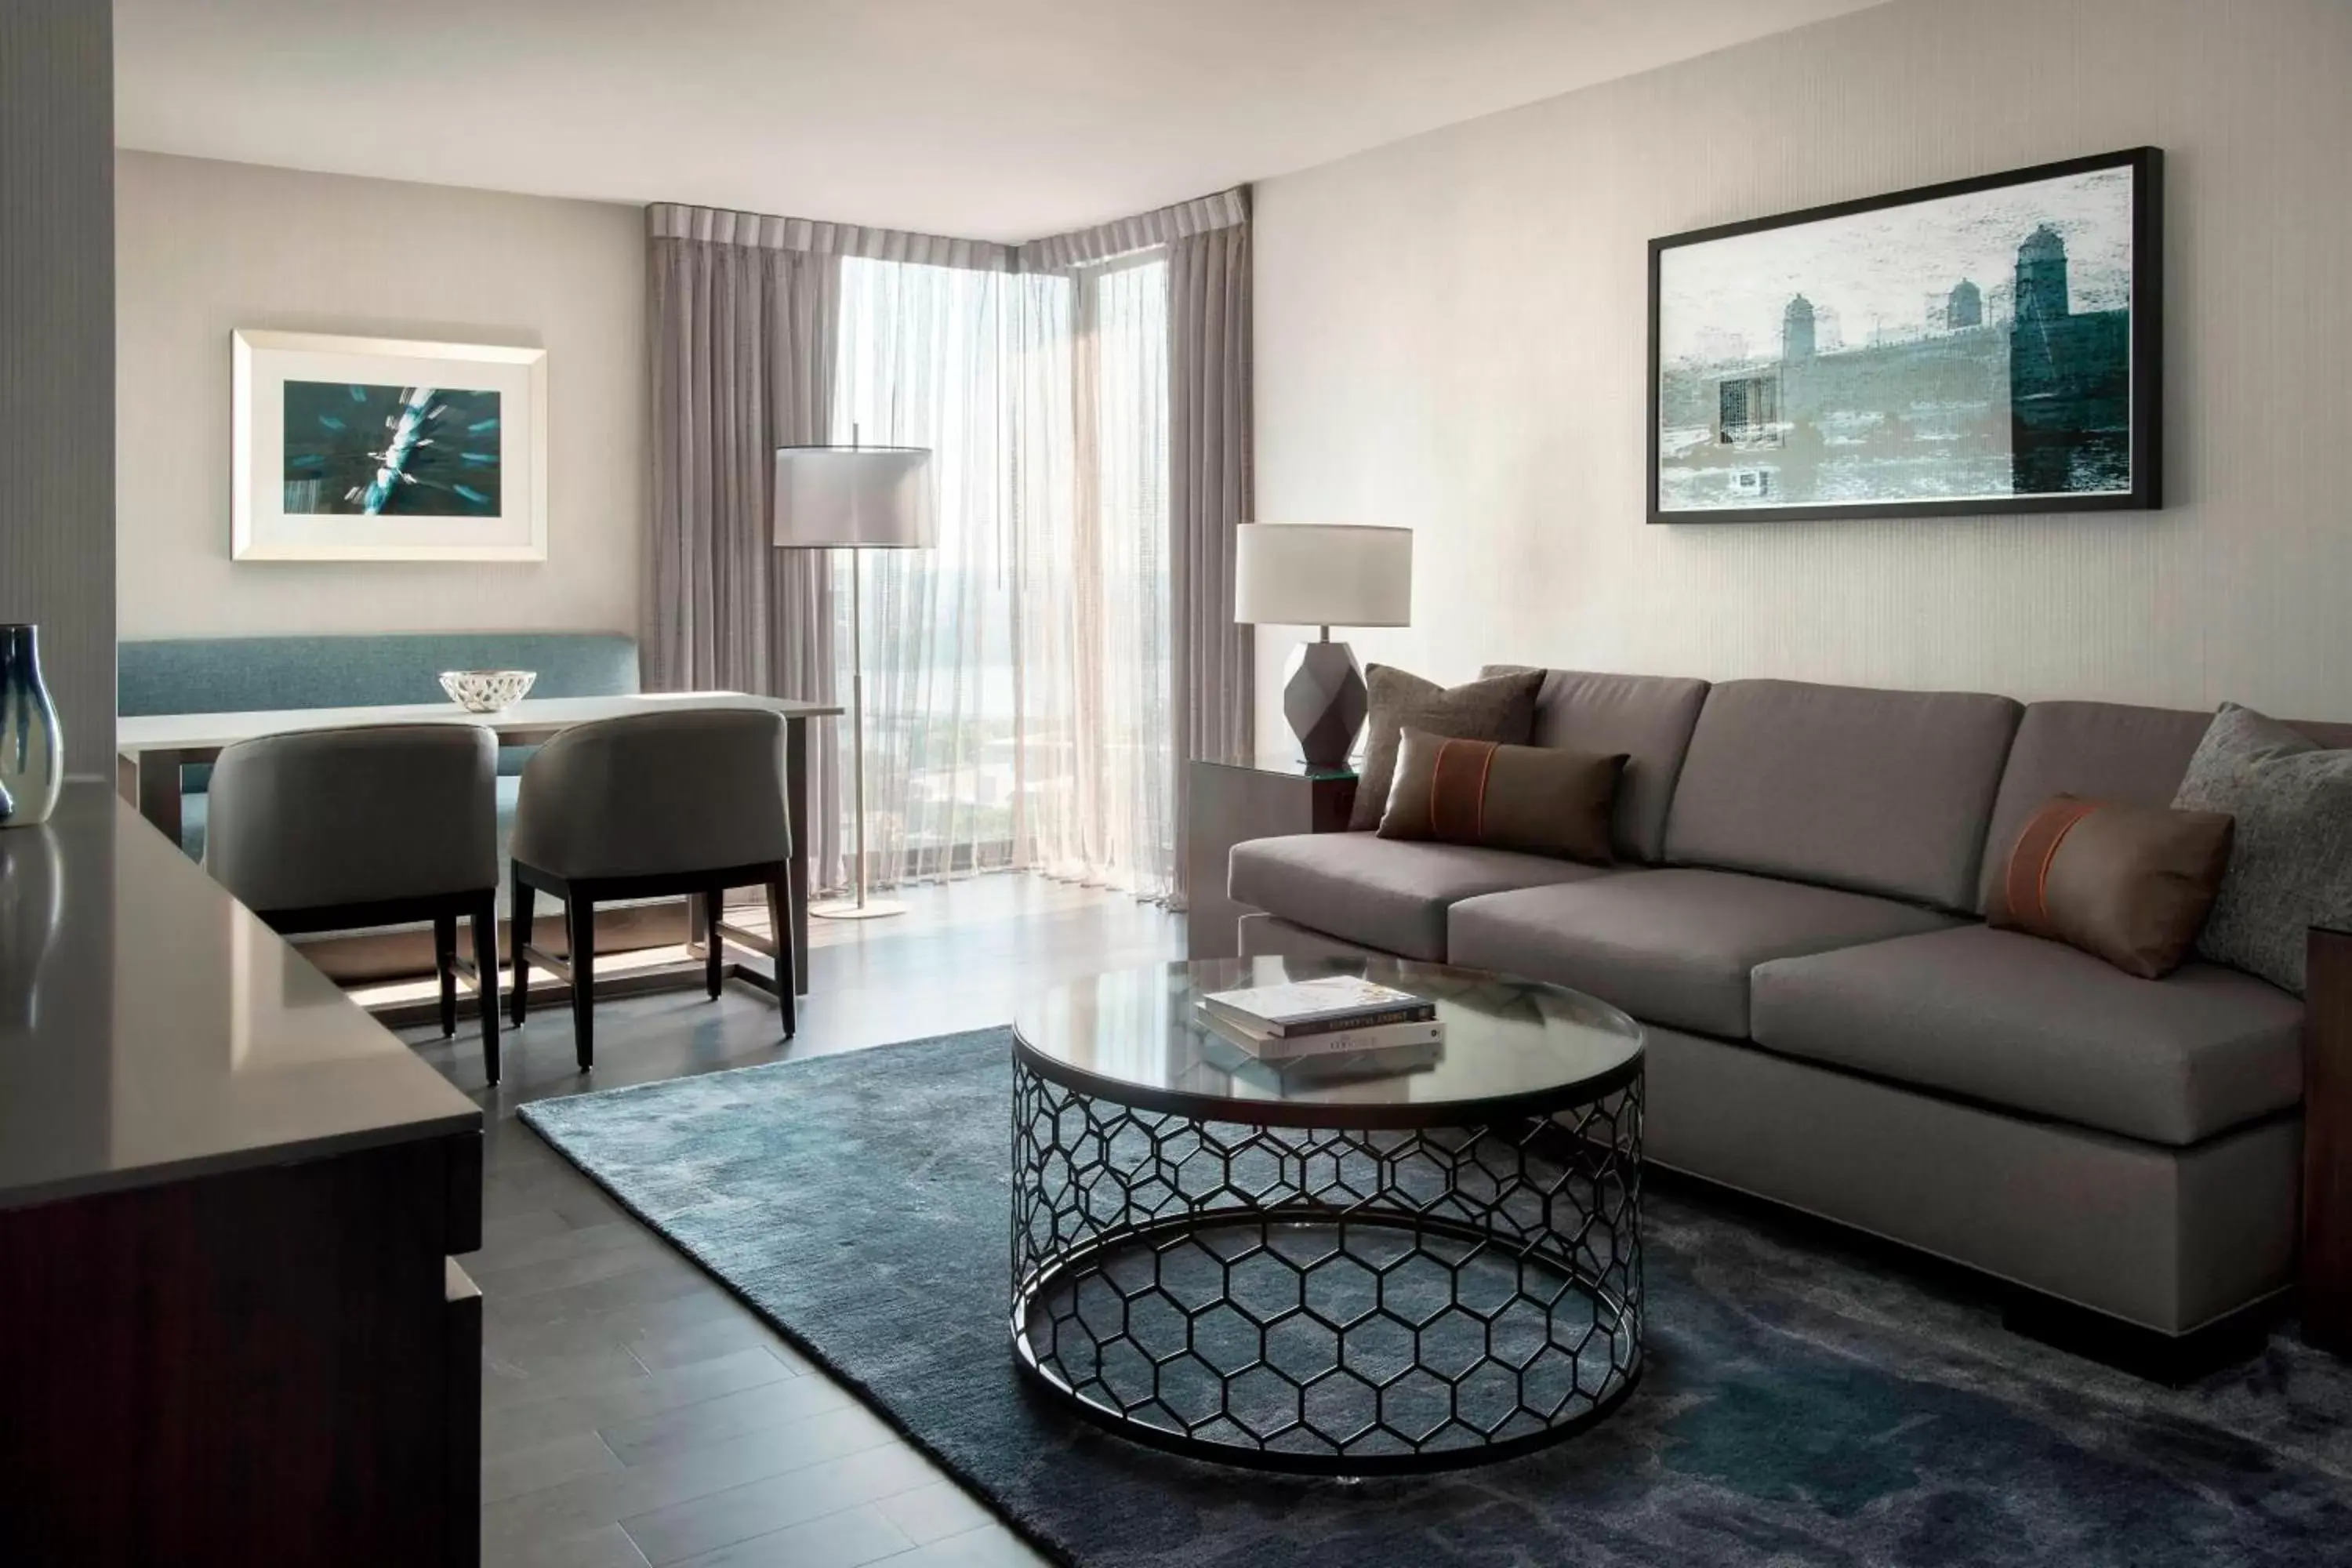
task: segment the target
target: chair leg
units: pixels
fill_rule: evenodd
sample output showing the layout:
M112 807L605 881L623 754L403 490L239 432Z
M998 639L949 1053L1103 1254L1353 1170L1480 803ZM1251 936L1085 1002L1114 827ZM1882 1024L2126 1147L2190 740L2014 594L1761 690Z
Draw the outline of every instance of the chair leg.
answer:
M789 895L786 884L780 880L766 884L766 899L775 952L774 968L777 998L782 1016L783 1037L789 1040L796 1035L796 1007L797 963L789 916Z
M706 985L709 997L715 1000L720 995L723 983L723 945L719 928L723 910L724 889L713 889L699 896L704 907L704 931L707 947L706 964Z
M495 1086L499 1080L499 963L498 933L494 895L484 895L469 916L478 979L478 1010L481 1024L482 1044L487 1081Z
M517 871L510 877L510 948L512 967L509 1016L513 1026L520 1028L526 1023L529 967L525 946L533 940L535 891Z
M456 917L451 914L436 915L433 921L436 969L439 990L439 1009L441 1031L445 1038L456 1034L457 1013L456 939Z
M593 903L573 889L568 890L566 908L568 960L572 972L572 999L574 1023L576 1060L580 1070L586 1071L593 1066L593 1026L594 941Z

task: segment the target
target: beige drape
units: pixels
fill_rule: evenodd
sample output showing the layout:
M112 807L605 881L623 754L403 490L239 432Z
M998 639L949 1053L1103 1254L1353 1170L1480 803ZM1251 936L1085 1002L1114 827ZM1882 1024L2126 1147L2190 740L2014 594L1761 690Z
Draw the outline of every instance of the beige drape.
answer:
M829 438L840 258L833 253L768 243L731 214L659 206L649 210L648 319L652 394L652 498L640 638L644 678L648 689L730 689L823 700L835 700L830 574L821 556L772 548L769 496L775 448ZM839 743L832 725L817 725L811 731L812 853L822 868L838 857L838 814L832 798Z
M1251 348L1252 331L1251 231L1245 216L1238 223L1176 238L1170 245L1169 521L1171 593L1171 719L1176 728L1174 899L1180 908L1185 900L1191 759L1247 763L1254 759L1255 646L1252 627L1234 624L1236 526L1250 520L1254 506Z

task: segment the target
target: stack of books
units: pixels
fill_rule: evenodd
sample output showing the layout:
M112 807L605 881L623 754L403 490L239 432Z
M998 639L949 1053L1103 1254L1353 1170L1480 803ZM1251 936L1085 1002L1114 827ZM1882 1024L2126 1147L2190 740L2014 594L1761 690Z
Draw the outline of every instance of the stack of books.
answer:
M1424 1054L1444 1041L1444 1026L1431 1000L1355 976L1332 977L1206 994L1199 1001L1203 1018L1218 1034L1261 1061L1287 1064L1318 1058L1370 1053Z

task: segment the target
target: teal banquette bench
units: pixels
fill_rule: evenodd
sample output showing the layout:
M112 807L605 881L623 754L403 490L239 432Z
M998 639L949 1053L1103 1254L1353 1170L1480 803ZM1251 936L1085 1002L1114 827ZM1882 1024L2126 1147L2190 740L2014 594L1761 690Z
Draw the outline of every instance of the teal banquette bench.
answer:
M187 712L217 712L447 702L436 679L441 671L462 668L521 668L538 671L532 698L623 694L639 690L638 652L633 637L611 633L455 633L260 637L125 641L119 648L118 711L126 717ZM202 858L209 768L191 767L184 774L183 842L189 854ZM532 747L503 748L499 780L499 843L503 856L521 768Z

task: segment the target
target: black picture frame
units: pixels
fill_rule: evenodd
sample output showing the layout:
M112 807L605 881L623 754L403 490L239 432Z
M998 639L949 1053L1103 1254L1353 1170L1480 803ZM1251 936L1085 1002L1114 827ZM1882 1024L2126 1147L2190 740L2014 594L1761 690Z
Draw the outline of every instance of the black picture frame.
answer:
M1914 188L1653 238L1648 247L1646 521L1651 524L1723 523L1770 524L1789 521L1956 517L2158 510L2162 506L2163 152L2145 146ZM1777 229L2120 167L2133 171L2128 435L2129 489L2095 493L2050 491L2008 496L1662 510L1661 266L1668 250Z

